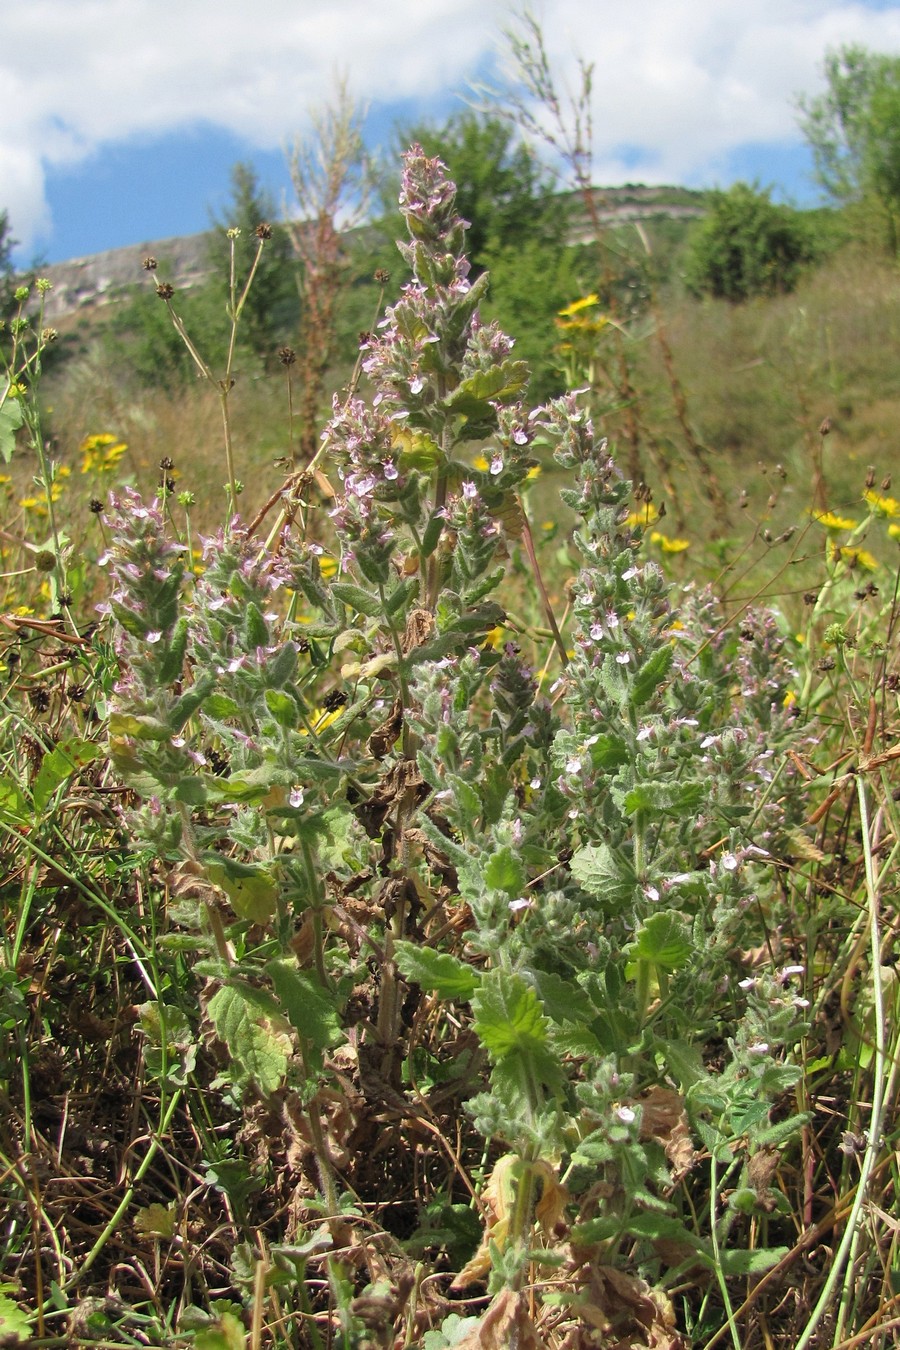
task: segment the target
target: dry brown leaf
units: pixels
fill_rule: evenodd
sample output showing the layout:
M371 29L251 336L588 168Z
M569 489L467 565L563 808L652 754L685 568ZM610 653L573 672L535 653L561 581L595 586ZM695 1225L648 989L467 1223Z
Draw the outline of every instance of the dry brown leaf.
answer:
M610 1350L688 1350L688 1343L676 1329L674 1310L668 1297L661 1291L650 1287L642 1280L614 1267L598 1266L594 1270L590 1288L592 1302L579 1303L578 1311L583 1320L601 1329L613 1331L619 1338L610 1345Z
M528 1312L528 1296L523 1293L506 1289L497 1296L477 1325L457 1345L456 1350L548 1350L546 1343L539 1335Z
M641 1100L641 1139L654 1139L662 1145L671 1166L674 1183L679 1183L692 1168L697 1156L692 1143L683 1097L673 1090L658 1085L651 1088Z
M430 639L435 627L434 617L428 610L414 609L409 614L401 644L401 648L404 655L408 655L413 649L424 645Z
M541 1196L535 1208L535 1218L548 1238L554 1238L557 1225L563 1220L566 1205L570 1198L568 1191L558 1180L555 1169L546 1161L540 1160L534 1165L534 1170L541 1183Z
M569 1199L568 1192L558 1181L555 1170L547 1161L539 1160L532 1164L523 1164L516 1155L508 1154L498 1159L481 1195L485 1218L485 1229L479 1249L452 1282L451 1289L460 1290L488 1275L491 1265L489 1247L492 1242L502 1249L506 1239L518 1181L527 1167L541 1184L541 1195L535 1208L535 1218L548 1238L554 1238L556 1226L563 1219L565 1206Z

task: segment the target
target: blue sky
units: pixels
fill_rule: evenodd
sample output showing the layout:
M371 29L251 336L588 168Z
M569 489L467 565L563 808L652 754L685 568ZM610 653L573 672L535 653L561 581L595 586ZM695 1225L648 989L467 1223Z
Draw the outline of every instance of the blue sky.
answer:
M389 146L395 121L446 114L486 71L502 84L507 50L502 30L517 20L508 0L227 0L31 0L25 5L0 0L5 32L16 36L0 54L0 208L8 209L22 264L37 255L50 262L203 229L227 202L230 169L237 160L251 161L278 203L290 196L283 148L309 132L310 110L324 105L342 76L354 98L370 106L366 135L371 146ZM546 0L535 5L561 92L578 87L578 58L594 64L594 173L597 183L639 181L708 186L754 177L801 204L815 200L808 156L797 128L793 101L798 91L816 92L825 50L850 42L900 54L900 0L630 0Z

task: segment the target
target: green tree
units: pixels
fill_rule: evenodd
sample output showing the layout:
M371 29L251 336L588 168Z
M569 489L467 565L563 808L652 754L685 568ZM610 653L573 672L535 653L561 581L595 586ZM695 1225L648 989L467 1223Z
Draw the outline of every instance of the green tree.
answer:
M826 87L822 95L798 98L800 126L813 153L816 179L831 199L841 205L860 205L876 212L893 253L900 247L900 57L872 52L860 46L848 45L828 53L823 64Z
M12 236L12 229L7 210L1 210L0 215L0 316L7 318L13 304L13 298L16 286L16 274L12 258L12 253L18 242Z
M770 295L794 289L804 267L814 261L817 252L812 234L798 211L772 203L769 190L738 182L726 191L712 192L709 213L692 233L686 257L685 280L690 290L697 295L707 294L735 302L743 301L754 295Z
M287 228L275 221L277 209L271 194L262 188L253 164L238 162L231 171L231 200L222 217L216 220L207 252L214 287L227 308L229 291L228 259L230 255L229 229L241 231L235 240L236 279L239 293L257 250L257 227L264 223L271 227L271 235L263 249L241 317L241 341L266 363L272 364L277 348L293 336L297 326L300 307L293 247Z

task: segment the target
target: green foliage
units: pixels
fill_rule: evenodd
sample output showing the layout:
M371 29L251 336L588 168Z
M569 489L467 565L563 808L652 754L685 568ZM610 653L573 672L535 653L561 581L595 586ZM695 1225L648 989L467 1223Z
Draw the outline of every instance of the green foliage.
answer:
M244 368L277 367L276 350L295 334L300 312L296 267L287 228L273 220L277 210L271 197L260 188L253 168L240 162L232 169L232 200L204 244L209 276L198 285L175 293L174 305L194 344L205 360L215 366L224 364L232 330L231 301L232 281L239 296L259 252L258 226L267 225L272 228L255 266L253 282L244 304L237 333L237 357ZM146 387L185 382L197 376L196 364L164 303L148 304L146 287L136 288L131 299L116 309L106 339L108 351ZM155 282L166 279L166 258L159 257L159 270L151 273ZM233 250L234 277L230 273Z
M231 200L209 238L207 256L211 277L209 285L226 310L229 303L228 276L223 264L229 253L229 231L240 231L235 240L235 262L239 276L247 276L257 250L257 228L264 224L271 226L271 234L257 264L252 287L245 302L239 331L241 341L266 365L275 366L277 348L291 339L297 331L300 312L297 266L289 233L285 226L277 221L278 208L271 195L260 187L257 174L250 163L236 163L231 173Z
M164 303L153 295L151 286L134 287L129 298L117 306L103 340L109 359L114 357L120 370L131 375L138 383L150 389L179 387L196 377L196 366L174 326ZM212 354L224 354L228 337L228 322L224 304L209 283L194 289L176 292L175 300L180 314L203 351ZM227 271L227 252L219 258L219 268ZM166 273L165 258L161 258L159 276L164 279Z
M12 234L12 229L7 210L0 210L0 319L5 325L12 317L16 309L15 293L17 286L22 283L17 277L11 254L17 243Z
M793 290L806 266L815 260L817 248L803 218L796 210L772 203L769 191L743 183L737 183L727 190L711 194L709 215L693 230L685 265L685 281L692 292L739 302L756 295L772 295Z
M900 243L900 57L871 51L859 45L847 45L828 53L824 62L825 90L820 96L799 98L800 125L813 152L817 179L824 191L837 203L867 205L880 215L890 251L896 252Z

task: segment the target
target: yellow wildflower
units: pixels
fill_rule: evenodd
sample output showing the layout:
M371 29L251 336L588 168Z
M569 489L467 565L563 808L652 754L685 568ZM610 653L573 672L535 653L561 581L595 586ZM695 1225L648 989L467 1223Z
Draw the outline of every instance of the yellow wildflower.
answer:
M690 541L685 539L667 536L658 531L653 531L650 535L650 542L659 546L663 552L670 553L678 553L683 551L690 547Z
M814 521L828 529L841 531L855 529L859 522L850 518L838 516L830 511L819 512L811 511L810 513Z
M559 317L564 319L573 317L585 309L595 306L599 303L599 298L596 293L592 293L573 302L558 312Z
M489 468L489 463L487 459L484 455L478 455L471 461L474 468L480 471L486 472Z
M643 528L655 522L658 518L658 512L656 507L652 502L648 502L635 511L630 512L623 523L630 528Z
M895 539L900 539L900 525L896 524L891 524L888 528L888 536Z
M113 470L127 450L127 444L108 433L103 433L84 438L79 449L82 455L81 473L104 473Z
M35 610L31 607L22 603L21 605L14 607L11 612L14 617L26 617L34 614Z
M338 568L338 564L337 559L328 554L322 554L319 559L319 565L320 575L326 580L336 575Z
M864 494L864 499L871 509L881 515L892 517L900 516L900 503L895 498L883 495L867 490Z
M870 571L878 569L878 561L871 552L862 548L844 548L837 551L843 560L847 562L849 566L857 566Z

